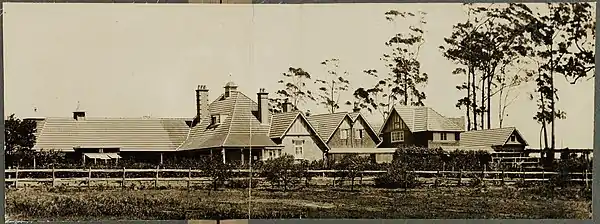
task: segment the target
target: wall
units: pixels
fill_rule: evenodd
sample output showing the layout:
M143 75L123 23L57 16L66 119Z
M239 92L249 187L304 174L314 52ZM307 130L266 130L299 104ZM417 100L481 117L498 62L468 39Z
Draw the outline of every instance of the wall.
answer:
M441 146L458 146L460 141L456 141L456 137L460 135L458 132L433 132L432 131L430 140L428 140L427 145L428 148L438 148ZM442 133L446 133L447 136L445 141L441 139L441 135Z
M380 148L396 148L401 146L418 145L418 143L415 135L410 131L405 123L397 113L393 113L388 121L385 125L383 129L383 133L380 137L382 141ZM391 143L391 132L399 130L404 131L404 142L399 142ZM394 128L394 119L399 119L401 123L400 128Z
M292 140L304 140L303 151L303 159L311 161L323 159L323 151L318 147L317 142L317 137L310 134L307 123L299 118L297 118L291 126L287 133L283 136L281 143L284 147L281 152L281 155L285 154L294 155L295 157L295 148Z
M375 141L367 132L367 131L363 128L367 126L362 119L357 119L354 125L350 119L346 118L342 123L339 128L335 131L328 143L329 148L372 148L376 147ZM355 128L363 129L363 138L359 139L355 139ZM349 131L347 139L342 139L341 136L342 129L349 129Z
M283 137L282 143L284 147L282 150L281 155L286 154L295 156L295 150L293 140L304 140L303 151L303 159L307 160L312 161L323 159L323 152L318 146L312 136L297 136L287 135Z

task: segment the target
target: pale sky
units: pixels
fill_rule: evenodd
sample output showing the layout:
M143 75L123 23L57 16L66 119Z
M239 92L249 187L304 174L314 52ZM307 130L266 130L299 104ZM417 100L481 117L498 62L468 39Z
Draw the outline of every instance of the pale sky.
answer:
M384 70L380 57L387 50L383 43L397 30L401 31L407 25L400 22L395 26L384 19L384 13L389 10L412 11L422 10L427 13L426 42L421 51L422 71L429 74L429 84L423 89L427 95L426 105L446 116L457 117L465 114L453 105L465 94L456 90L455 86L463 81L464 77L452 75L455 64L444 58L438 48L452 31L452 25L465 20L466 16L461 4L337 4L299 5L215 5L133 4L44 4L4 3L5 113L25 117L43 117L70 116L78 105L92 117L193 117L195 113L195 87L200 84L208 85L211 101L222 93L225 82L234 81L239 85L239 89L253 99L260 87L274 94L278 87L277 81L290 66L303 68L315 77L322 77L325 71L320 62L326 59L339 58L341 67L351 74L352 89L374 84L375 80L366 78L362 71L366 69ZM585 81L573 86L557 78L560 100L557 106L567 112L567 119L557 122L557 147L593 148L593 80ZM509 107L504 126L516 126L533 148L539 148L539 126L532 118L537 105L527 97L533 88L532 84L521 88L519 98ZM381 123L379 113L368 116L374 126ZM314 113L326 113L324 107L306 106ZM493 125L498 126L497 115L492 114ZM497 98L494 107L497 114Z

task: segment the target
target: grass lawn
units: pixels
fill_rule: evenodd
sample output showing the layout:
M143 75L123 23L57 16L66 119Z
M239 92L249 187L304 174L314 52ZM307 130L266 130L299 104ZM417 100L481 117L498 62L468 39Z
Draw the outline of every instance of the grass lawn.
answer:
M591 199L559 196L543 196L530 190L519 190L509 187L497 187L484 190L465 187L437 188L423 188L406 191L377 189L365 187L353 192L348 190L328 188L310 188L286 192L265 190L253 190L251 206L251 217L256 219L279 218L357 218L444 219L465 219L469 218L488 219L510 219L514 218L547 219L557 218L566 219L591 219ZM151 219L171 220L180 219L248 219L248 189L228 189L219 191L170 189L160 190L124 190L120 189L106 190L81 189L65 190L44 190L29 188L31 189L7 190L7 213L11 220L28 220L33 221L50 220Z

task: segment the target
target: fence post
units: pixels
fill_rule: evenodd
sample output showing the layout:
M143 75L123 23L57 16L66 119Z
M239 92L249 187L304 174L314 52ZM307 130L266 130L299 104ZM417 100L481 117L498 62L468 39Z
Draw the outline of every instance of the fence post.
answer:
M584 171L584 179L586 187L586 191L587 190L589 186L588 179L587 167Z
M156 171L155 184L155 188L158 188L158 184L159 172L159 166L157 166Z
M53 165L52 170L52 187L55 187L55 169Z
M439 182L438 183L439 180L439 176L440 172L441 171L437 170L435 180L435 184L436 186Z
M501 182L503 186L505 183L505 179L504 181L505 177L505 173L503 172L505 172L503 168L501 171Z
M88 188L90 187L91 183L91 175L92 177L91 167L89 167L88 170L88 175L87 184Z
M189 169L188 175L187 186L188 190L190 189L191 183L191 166Z
M459 169L458 186L461 186L462 180L462 169Z
M124 189L125 186L126 172L126 170L124 166L123 168L122 182L121 184Z
M19 166L16 167L15 176L15 188L19 189L18 188L18 178L19 170ZM586 183L587 185L587 182Z

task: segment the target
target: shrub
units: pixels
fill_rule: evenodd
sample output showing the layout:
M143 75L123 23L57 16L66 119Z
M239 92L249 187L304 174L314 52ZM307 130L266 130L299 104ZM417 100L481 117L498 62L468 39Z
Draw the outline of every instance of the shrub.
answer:
M308 164L302 161L295 161L294 157L290 155L285 155L274 159L270 159L266 161L262 167L261 176L265 177L265 181L269 182L273 186L283 187L284 191L286 191L291 187L295 186L299 184L302 178L307 176Z
M342 158L339 163L335 163L335 169L340 171L341 182L346 179L351 179L351 190L354 190L354 180L362 174L360 172L364 171L367 166L370 162L369 158L359 156L352 154L351 155L347 155Z
M223 163L222 159L218 156L212 156L204 160L203 164L204 164L201 168L202 172L210 179L211 185L213 190L217 190L219 187L224 185L227 180L231 179L232 175L232 168L230 164Z
M382 188L403 188L405 189L417 187L419 183L416 176L408 170L408 165L404 163L397 161L393 161L386 173L379 175L375 180L375 186Z

